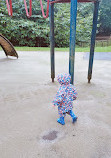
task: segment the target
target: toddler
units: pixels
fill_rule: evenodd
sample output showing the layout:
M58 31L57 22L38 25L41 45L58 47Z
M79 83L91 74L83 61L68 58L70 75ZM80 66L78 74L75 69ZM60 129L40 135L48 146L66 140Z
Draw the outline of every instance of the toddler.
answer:
M77 117L72 110L73 107L72 102L74 100L77 98L77 94L75 90L75 87L71 84L70 83L71 78L70 74L61 74L59 75L58 75L57 79L60 84L61 84L59 90L57 92L55 99L54 98L53 103L54 107L56 104L58 107L58 113L60 117L60 118L57 119L57 122L63 125L65 124L64 118L66 115L66 113L70 115L72 118L72 122L74 123L77 119Z

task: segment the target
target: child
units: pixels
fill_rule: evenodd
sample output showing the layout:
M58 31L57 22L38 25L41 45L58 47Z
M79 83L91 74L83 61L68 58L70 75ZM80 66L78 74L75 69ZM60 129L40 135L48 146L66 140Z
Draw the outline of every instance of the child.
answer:
M56 104L58 107L58 111L60 118L57 119L57 122L63 125L65 124L64 119L64 118L66 115L66 113L70 115L72 117L72 121L73 123L77 120L77 116L73 113L72 108L73 108L72 101L76 99L77 98L77 94L75 90L75 88L71 83L70 85L71 76L68 74L62 74L58 75L57 79L60 84L61 84L59 90L57 92L55 99L54 98L53 103L54 107Z

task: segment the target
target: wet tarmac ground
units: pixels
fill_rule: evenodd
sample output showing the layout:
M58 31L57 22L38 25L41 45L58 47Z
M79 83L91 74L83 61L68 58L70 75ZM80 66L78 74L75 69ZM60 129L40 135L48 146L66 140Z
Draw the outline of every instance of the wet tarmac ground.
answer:
M78 94L78 98L73 104L73 110L78 117L78 121L72 124L72 120L69 115L66 115L65 120L65 125L63 126L57 123L58 114L57 107L53 108L52 105L52 101L55 95L59 85L56 79L54 83L51 82L50 75L50 52L18 52L19 59L13 58L12 57L6 58L3 51L0 51L0 158L111 158L111 61L105 59L99 60L94 60L93 69L92 79L90 84L87 83L88 60L84 60L84 53L76 53L75 58L75 72L74 81ZM60 73L68 72L69 61L69 56L68 52L55 52L55 68L56 76Z
M94 60L104 60L102 61L107 60L111 60L111 52L95 52L94 55ZM89 54L91 53L88 52L86 53L84 53L84 59L88 59L89 61Z

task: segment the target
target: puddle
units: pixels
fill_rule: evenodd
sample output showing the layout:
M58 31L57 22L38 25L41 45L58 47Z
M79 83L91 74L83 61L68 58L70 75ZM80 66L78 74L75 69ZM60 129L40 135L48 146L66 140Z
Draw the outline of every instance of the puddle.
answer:
M56 142L64 137L64 132L59 130L59 131L55 129L50 129L52 130L45 131L43 132L40 138L40 143L43 145L47 144L45 143L51 144Z
M52 131L51 131L47 134L42 137L43 140L50 141L55 140L57 137L58 131L54 131L56 130Z

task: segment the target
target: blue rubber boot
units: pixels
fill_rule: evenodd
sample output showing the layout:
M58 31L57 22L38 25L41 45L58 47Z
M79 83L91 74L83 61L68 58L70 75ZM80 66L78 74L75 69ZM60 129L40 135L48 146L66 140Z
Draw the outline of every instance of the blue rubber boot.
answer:
M74 123L77 119L77 117L71 109L69 112L69 113L72 118L72 123Z
M57 122L63 125L65 124L64 117L61 117L57 119Z

